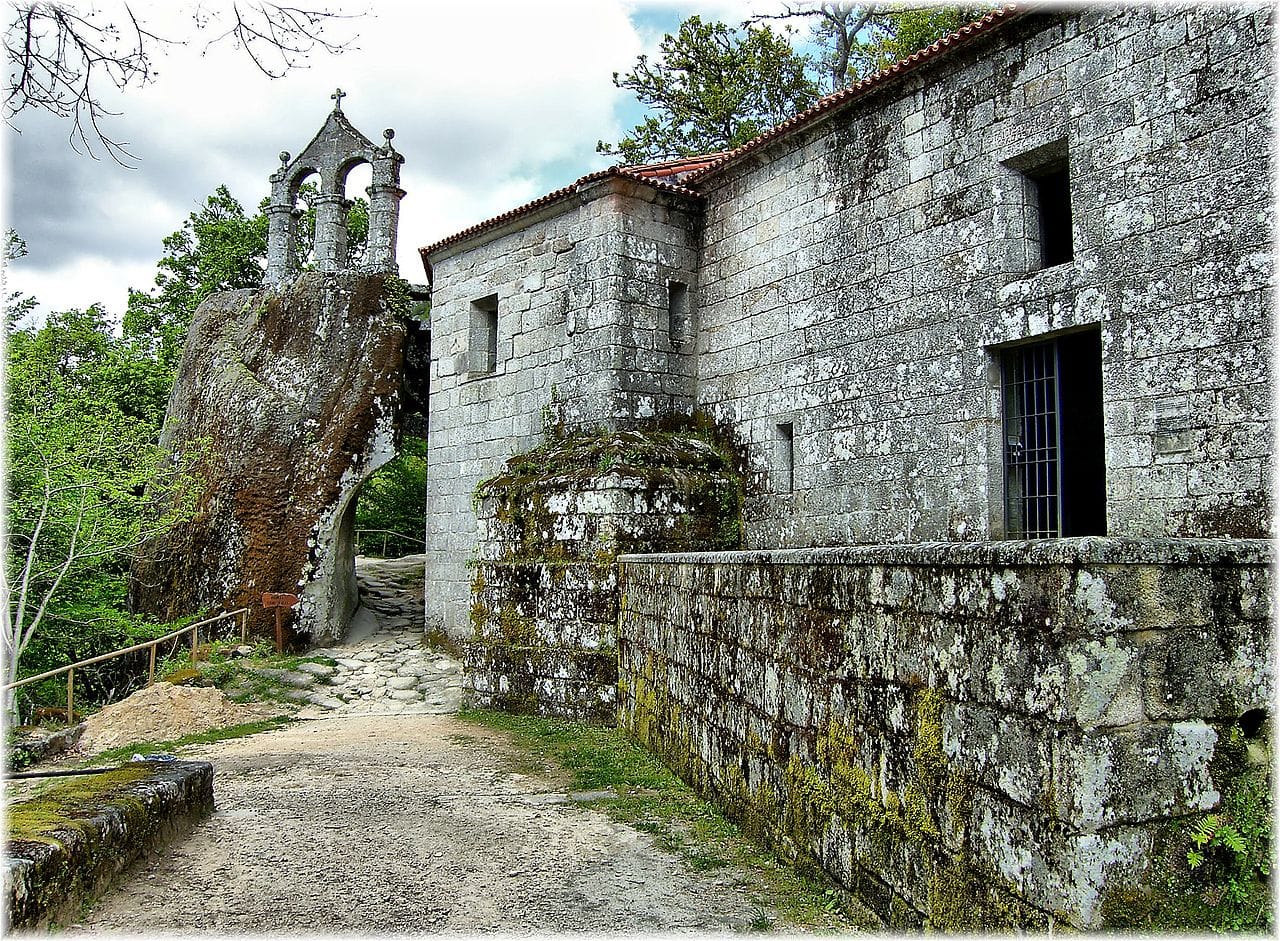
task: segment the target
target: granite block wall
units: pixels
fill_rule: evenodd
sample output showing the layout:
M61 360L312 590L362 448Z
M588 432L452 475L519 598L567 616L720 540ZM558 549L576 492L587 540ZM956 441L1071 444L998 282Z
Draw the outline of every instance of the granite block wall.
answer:
M1063 444L1064 461L1092 461L1105 504L1083 535L1254 538L1270 534L1273 179L1274 10L1267 5L1089 7L1026 11L721 169L687 181L700 195L683 197L626 177L583 182L568 196L432 252L436 355L429 448L428 597L430 620L462 634L468 580L462 566L478 545L470 492L507 456L532 446L548 420L569 429L612 428L697 410L729 426L751 455L745 537L755 547L1000 539L1020 532L1008 519L1001 358L1023 344L1089 333L1100 351L1065 364L1066 373L1099 376L1101 441ZM496 304L495 368L472 371L468 356L487 305ZM1049 211L1040 187L1052 173L1065 173L1068 210ZM1052 257L1044 223L1067 242L1069 258Z
M693 355L690 335L671 329L668 318L668 284L674 281L691 287L696 281L690 200L654 191L632 180L600 180L508 227L485 233L484 237L431 255L433 359L429 432L426 535L427 623L460 638L466 635L469 583L465 563L476 555L480 536L472 497L480 482L498 473L507 457L530 450L545 439L544 433L617 428L692 411Z
M747 542L762 547L1005 537L999 353L1013 344L1081 329L1100 331L1107 534L1130 536L1265 536L1271 531L1271 421L1274 9L1261 5L1088 7L1027 13L987 37L916 70L806 131L792 134L696 184L706 197L699 277L698 407L733 426L751 451L761 494L747 505ZM1038 169L1066 161L1069 171L1072 260L1042 268L1033 179ZM793 474L776 473L789 456Z
M514 712L614 720L616 699L618 594L615 558L619 552L736 548L739 544L740 483L730 454L707 432L623 431L554 435L538 449L509 459L503 472L484 482L478 490L479 557L471 563L470 630L464 643L467 704Z
M1232 780L1223 745L1271 708L1274 692L1270 634L1272 549L1266 541L1085 539L1030 543L943 544L620 557L619 710L621 726L699 790L791 859L819 866L868 901L888 925L962 928L1098 926L1115 891L1151 884L1154 844L1167 822L1212 809Z

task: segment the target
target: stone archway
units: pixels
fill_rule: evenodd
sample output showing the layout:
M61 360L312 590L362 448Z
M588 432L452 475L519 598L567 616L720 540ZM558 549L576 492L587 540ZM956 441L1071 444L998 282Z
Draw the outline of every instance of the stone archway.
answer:
M323 128L295 160L282 153L282 167L273 174L267 270L263 289L222 292L205 299L194 315L160 442L174 455L205 447L202 488L193 518L149 545L132 571L130 596L133 608L169 618L219 607L249 607L253 631L270 634L273 622L260 605L263 592L294 592L301 598L287 625L295 646L339 640L357 604L350 527L356 493L368 476L394 456L405 420L425 409L426 385L418 369L430 334L413 321L411 288L394 274L401 156L391 147L392 130L385 131L383 146L374 146L342 115L340 91ZM359 271L347 266L344 184L353 167L366 162L372 167L368 248ZM319 174L314 270L300 271L295 252L297 187L310 174Z

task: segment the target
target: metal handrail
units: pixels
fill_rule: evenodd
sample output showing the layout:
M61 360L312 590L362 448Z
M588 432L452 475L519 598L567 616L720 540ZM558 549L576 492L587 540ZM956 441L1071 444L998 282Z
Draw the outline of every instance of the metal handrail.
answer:
M195 622L171 633L118 650L90 658L18 681L0 686L1 693L32 683L55 677L67 672L67 723L73 722L74 673L76 669L95 664L144 649L150 648L150 657L148 686L153 685L155 680L156 648L159 644L175 639L187 633L191 633L191 662L195 662L199 627L240 616L241 642L245 641L247 633L247 618L250 608L244 607L227 612L223 612L210 618Z
M382 548L383 554L385 557L388 541L388 537L393 537L426 546L425 540L407 534L385 529L356 529L354 532L354 539L358 544L360 541L361 534L383 534L383 541Z

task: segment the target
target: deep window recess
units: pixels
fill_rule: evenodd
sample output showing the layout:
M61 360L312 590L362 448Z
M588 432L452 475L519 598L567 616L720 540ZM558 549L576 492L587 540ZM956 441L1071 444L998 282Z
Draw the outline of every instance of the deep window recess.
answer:
M473 375L481 375L495 372L497 365L498 307L498 296L494 294L471 302L468 349L469 353L469 372Z
M1061 136L1003 162L1020 178L1021 207L1010 207L1021 210L1010 215L1015 227L1011 234L1023 241L1025 253L1018 265L1031 272L1071 262L1074 257L1069 141Z
M1054 163L1038 168L1028 174L1034 195L1039 234L1041 268L1051 267L1071 261L1074 257L1072 227L1072 213L1068 163L1066 157Z
M1106 535L1105 471L1102 423L1101 345L1100 330L1092 329L1042 342L1010 348L1002 352L1006 534L1015 538L1054 538L1062 536Z
M690 313L688 284L670 279L668 283L668 340L672 350L678 349L692 338L692 325Z
M776 425L774 472L774 484L776 492L789 493L794 492L794 436L793 423L787 422Z

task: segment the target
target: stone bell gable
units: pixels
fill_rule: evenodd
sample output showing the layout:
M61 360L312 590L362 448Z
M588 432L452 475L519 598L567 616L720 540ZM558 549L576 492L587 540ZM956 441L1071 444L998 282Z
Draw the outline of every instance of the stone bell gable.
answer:
M301 153L293 159L287 151L280 152L281 167L271 176L272 194L267 210L269 221L266 285L283 285L298 273L296 251L297 197L302 182L313 173L319 176L314 245L316 268L324 273L349 269L347 215L352 203L345 195L346 177L355 166L368 163L372 169L372 183L367 190L370 202L368 245L362 269L369 273L396 273L396 243L400 200L405 194L399 185L400 166L405 159L393 147L394 129L385 129L383 146L375 145L349 122L341 109L342 89L331 96L335 104L323 127Z
M401 155L391 146L391 129L378 147L353 127L341 110L341 90L322 128L295 160L282 153L282 166L271 177L268 269L261 289L216 292L195 310L160 443L174 455L212 441L194 517L148 545L133 568L130 593L134 608L170 618L215 608L250 608L250 632L271 635L272 615L260 604L264 592L297 594L299 604L285 616L286 641L294 647L340 639L357 606L353 538L356 499L363 482L395 456L405 420L425 398L425 386L415 386L413 360L426 332L409 314L411 294L396 274L395 253ZM362 162L372 166L368 247L362 266L352 267L347 250L345 178ZM319 174L314 268L302 272L295 248L298 185L311 174Z

